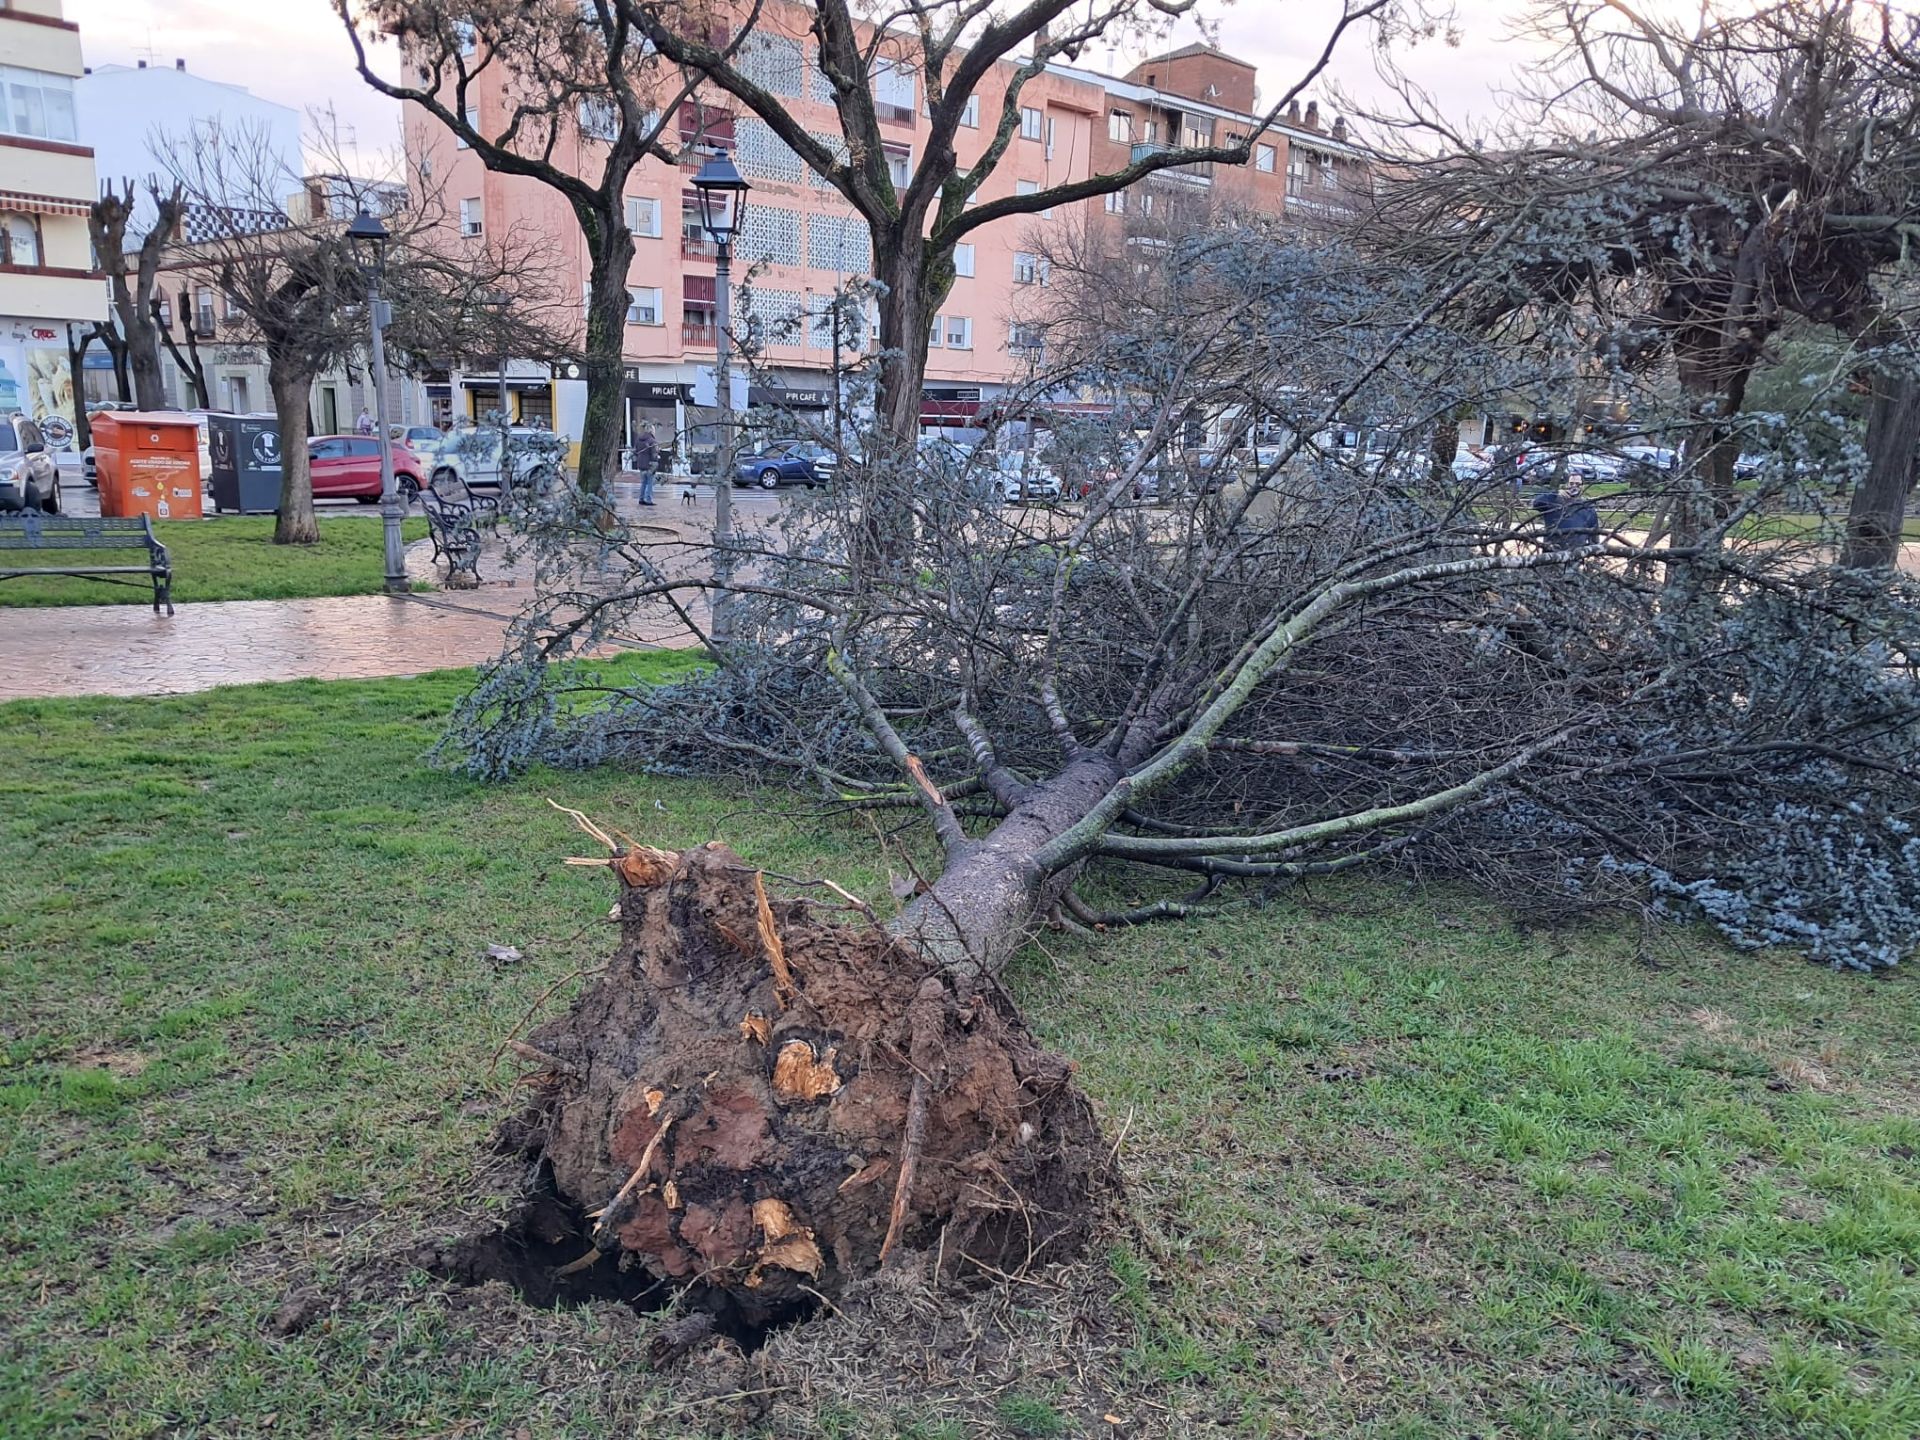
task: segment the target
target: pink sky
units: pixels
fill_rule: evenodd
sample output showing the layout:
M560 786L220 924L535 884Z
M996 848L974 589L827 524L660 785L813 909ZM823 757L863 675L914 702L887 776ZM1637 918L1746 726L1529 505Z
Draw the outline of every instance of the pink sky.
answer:
M262 6L257 0L67 0L67 16L79 23L88 64L133 63L142 57L162 66L184 57L189 69L210 78L245 85L259 95L303 110L330 104L366 154L392 149L399 139L396 108L367 89L354 72L351 51L330 5L321 0ZM1454 113L1487 111L1492 90L1510 83L1525 52L1502 40L1515 0L1462 0L1456 24L1462 38L1458 49L1429 41L1407 56L1408 69ZM1280 95L1319 46L1331 9L1323 0L1242 0L1210 8L1222 47L1259 65L1263 95ZM1348 90L1363 96L1378 89L1365 39L1353 35L1331 72ZM1124 69L1137 54L1094 49L1081 62L1096 69ZM1173 43L1197 37L1198 30L1188 25Z

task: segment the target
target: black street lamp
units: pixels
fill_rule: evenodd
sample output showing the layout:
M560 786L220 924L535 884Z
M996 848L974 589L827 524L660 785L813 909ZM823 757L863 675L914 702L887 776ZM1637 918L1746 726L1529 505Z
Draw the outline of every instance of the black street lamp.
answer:
M735 430L731 396L731 307L730 278L731 246L739 230L749 185L723 149L710 156L691 182L698 195L703 226L716 249L715 299L717 336L716 400L721 412L720 443L715 459L714 543L717 586L712 606L712 635L717 644L731 639L731 604L725 588L731 572L727 552L731 537L731 493L734 478Z
M383 332L390 319L390 307L380 297L389 233L382 223L362 208L345 231L356 267L366 284L371 335L371 370L375 396L374 408L380 460L385 582L386 592L402 596L408 592L402 535L403 508L396 485L385 401L387 386Z

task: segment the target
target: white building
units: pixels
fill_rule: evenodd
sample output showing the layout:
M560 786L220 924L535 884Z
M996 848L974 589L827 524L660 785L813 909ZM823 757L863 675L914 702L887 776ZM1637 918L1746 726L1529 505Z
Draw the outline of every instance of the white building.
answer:
M248 135L250 148L261 152L263 174L269 166L291 179L303 174L300 113L293 108L256 96L243 86L211 80L188 71L182 58L171 67L110 65L93 67L75 83L81 139L94 150L96 170L103 184L116 187L131 179L142 200L128 234L129 242L144 234L153 216L153 201L146 191L148 178L167 176L165 157L169 148L211 124L228 136ZM235 195L231 203L247 204L253 197Z

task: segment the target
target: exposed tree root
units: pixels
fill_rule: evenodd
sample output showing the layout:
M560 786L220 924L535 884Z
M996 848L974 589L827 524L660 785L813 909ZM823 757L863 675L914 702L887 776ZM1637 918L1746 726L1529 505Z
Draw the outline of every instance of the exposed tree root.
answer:
M969 984L943 970L906 940L832 923L805 902L769 898L762 875L716 844L678 854L621 846L606 861L620 883L621 945L605 972L584 990L568 1015L539 1027L526 1042L550 1072L535 1100L526 1142L549 1162L561 1193L597 1217L594 1244L688 1291L688 1301L750 1324L814 1308L899 1253L931 1251L934 1274L1011 1273L1076 1252L1116 1194L1111 1154L1065 1062L1039 1048L999 989Z

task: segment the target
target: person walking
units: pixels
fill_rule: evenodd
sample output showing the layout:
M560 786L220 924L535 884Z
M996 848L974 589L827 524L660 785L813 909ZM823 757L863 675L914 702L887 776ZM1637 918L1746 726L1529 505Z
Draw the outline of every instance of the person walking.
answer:
M1545 522L1547 547L1557 550L1579 549L1596 543L1599 533L1598 509L1583 495L1583 482L1577 477L1568 479L1557 491L1542 492L1531 502Z
M655 503L653 496L659 457L658 441L652 423L645 423L634 447L634 464L641 477L639 504L652 507Z
M369 409L363 405L356 421L356 433L361 436L371 436L375 434L375 421Z

